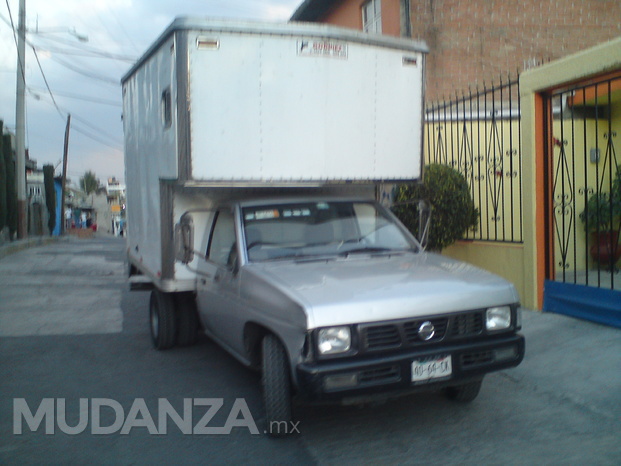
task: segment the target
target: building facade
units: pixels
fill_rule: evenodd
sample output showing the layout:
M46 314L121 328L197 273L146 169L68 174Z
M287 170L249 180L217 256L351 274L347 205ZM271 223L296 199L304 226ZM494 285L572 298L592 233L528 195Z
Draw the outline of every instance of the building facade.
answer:
M621 2L617 0L369 0L306 0L294 13L291 20L319 22L396 36L403 36L424 40L431 50L427 58L427 76L426 97L428 101L450 98L473 87L482 86L509 74L513 75L542 63L558 59L612 39L621 35Z

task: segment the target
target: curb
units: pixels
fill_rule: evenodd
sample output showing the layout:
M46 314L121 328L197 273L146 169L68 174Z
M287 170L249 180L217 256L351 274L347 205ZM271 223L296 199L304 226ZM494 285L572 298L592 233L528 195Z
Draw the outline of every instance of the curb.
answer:
M30 238L22 240L17 240L0 245L0 260L5 257L28 248L42 246L63 240L67 240L69 238L61 237L54 237L39 236Z

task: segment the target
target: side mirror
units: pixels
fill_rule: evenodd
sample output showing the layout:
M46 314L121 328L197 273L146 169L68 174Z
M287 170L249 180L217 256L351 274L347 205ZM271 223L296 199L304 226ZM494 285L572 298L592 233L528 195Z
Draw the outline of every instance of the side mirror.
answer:
M417 238L421 245L423 250L427 248L431 216L431 210L430 206L427 202L423 200L418 200L419 226L418 230L419 234L419 238Z
M192 216L188 213L186 213L181 216L179 223L175 225L175 230L174 234L175 242L176 260L184 264L190 263L194 258L194 228Z

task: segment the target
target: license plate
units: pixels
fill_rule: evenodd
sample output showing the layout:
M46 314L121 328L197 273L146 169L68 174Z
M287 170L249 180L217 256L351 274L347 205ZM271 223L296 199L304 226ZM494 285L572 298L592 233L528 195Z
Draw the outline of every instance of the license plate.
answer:
M411 367L411 378L412 382L417 382L446 377L452 375L452 360L450 355L444 356L421 361L417 360L413 361Z

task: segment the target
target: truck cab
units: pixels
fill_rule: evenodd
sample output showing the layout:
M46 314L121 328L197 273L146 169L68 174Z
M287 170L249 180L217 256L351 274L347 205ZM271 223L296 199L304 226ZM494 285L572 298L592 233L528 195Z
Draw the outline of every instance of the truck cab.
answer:
M262 385L268 423L290 422L292 416L291 400L294 395L307 400L357 401L421 390L444 390L449 397L468 402L477 396L485 373L519 365L524 355L524 340L520 333L518 294L509 282L479 269L426 251L390 211L372 200L321 197L296 199L280 198L227 202L211 209L199 261L195 299L197 315L206 334L246 365L262 370ZM169 336L152 321L153 339L174 340L175 327L168 327ZM166 320L152 311L152 320ZM163 312L179 312L172 308Z

